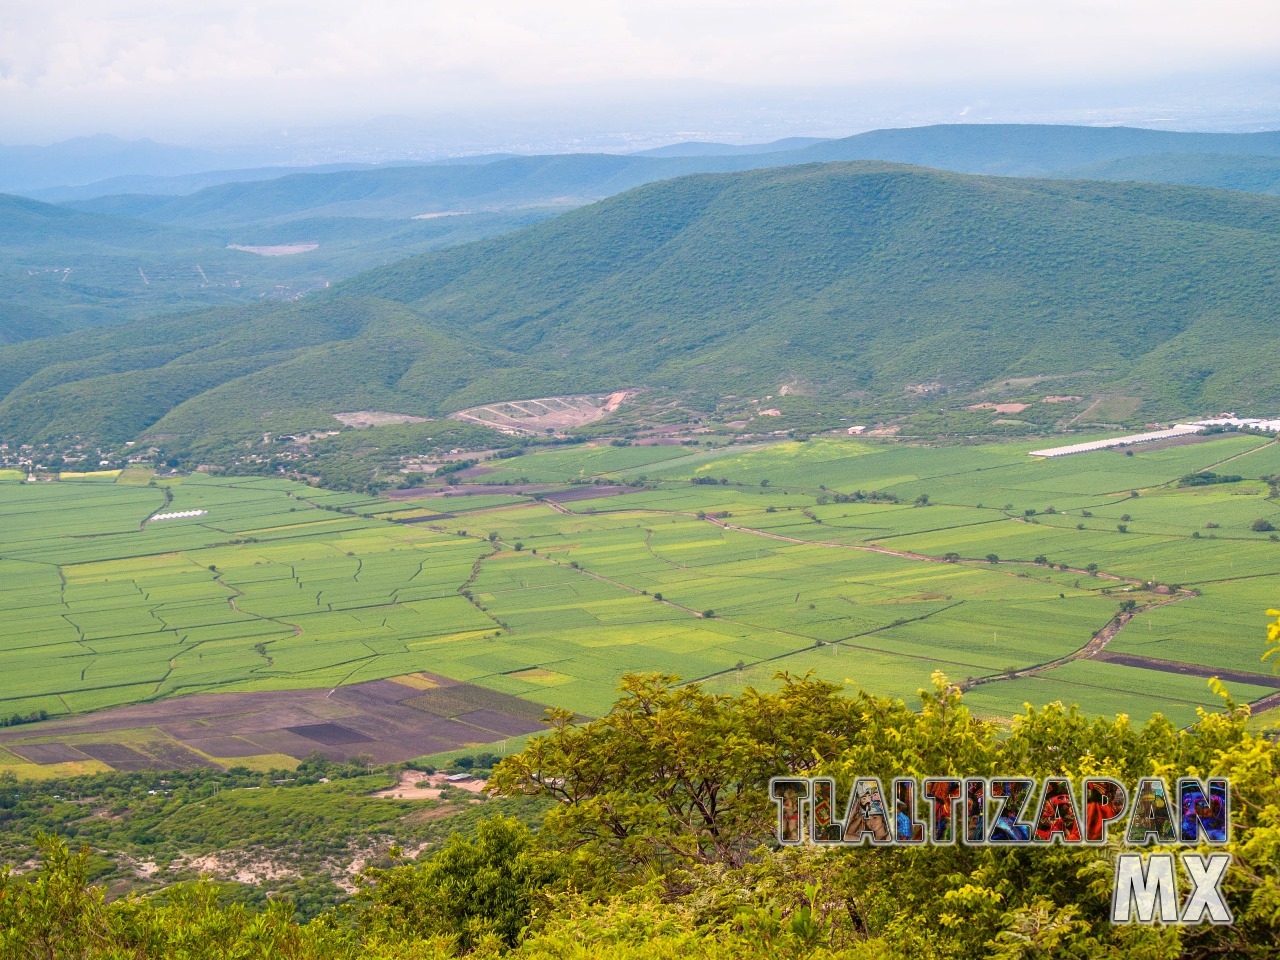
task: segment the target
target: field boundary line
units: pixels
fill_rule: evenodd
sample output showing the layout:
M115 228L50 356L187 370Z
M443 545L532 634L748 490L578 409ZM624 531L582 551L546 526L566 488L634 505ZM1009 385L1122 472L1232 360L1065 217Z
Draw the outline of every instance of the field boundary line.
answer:
M1241 458L1254 454L1277 444L1280 440L1274 439L1270 441L1252 449L1232 456L1209 465L1196 471L1196 473L1203 473L1211 471L1214 468Z
M964 685L963 689L970 689L983 684L1030 677L1078 660L1092 659L1104 650L1120 631L1139 614L1193 598L1195 594L1185 591L1177 595L1130 611L1116 613L1102 628L1095 632L1085 645L1059 658L1014 671L972 679Z

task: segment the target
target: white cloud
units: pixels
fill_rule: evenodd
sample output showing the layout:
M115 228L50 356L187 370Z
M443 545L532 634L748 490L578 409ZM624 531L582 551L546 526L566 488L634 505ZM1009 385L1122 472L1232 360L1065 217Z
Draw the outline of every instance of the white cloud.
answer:
M1280 44L1280 6L1273 0L968 0L900 0L893 2L814 0L453 0L273 0L250 5L240 0L6 0L0 18L0 111L18 125L37 116L157 116L196 111L221 119L331 110L380 112L489 104L548 91L574 91L585 97L620 84L697 83L786 88L899 84L1094 82L1274 64Z

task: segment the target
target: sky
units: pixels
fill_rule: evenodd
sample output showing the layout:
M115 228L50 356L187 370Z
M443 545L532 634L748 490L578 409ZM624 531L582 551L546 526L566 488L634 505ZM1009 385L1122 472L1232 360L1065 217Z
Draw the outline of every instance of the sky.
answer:
M651 139L686 133L726 140L789 134L841 135L872 127L936 121L1054 119L1227 128L1280 124L1280 4L1273 0L580 0L270 0L3 0L0 11L0 142L36 144L95 132L191 143L212 138L360 138L401 122L407 142L548 140Z

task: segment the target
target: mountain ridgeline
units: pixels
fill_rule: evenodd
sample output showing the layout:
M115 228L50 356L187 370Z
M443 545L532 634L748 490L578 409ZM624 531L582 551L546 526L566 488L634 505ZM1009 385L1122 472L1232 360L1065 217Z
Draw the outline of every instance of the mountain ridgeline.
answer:
M37 199L69 201L63 206L0 195L0 284L0 343L36 338L89 326L132 321L177 310L305 296L354 274L432 250L500 234L645 184L699 173L734 172L819 162L866 160L908 163L967 173L1177 183L1263 193L1280 193L1280 133L1208 134L1117 128L970 124L875 131L837 140L799 138L747 146L699 143L678 144L630 155L476 156L424 163L226 170L170 177L130 176L93 184L31 191ZM88 141L67 146L83 166L85 150L100 149L105 170L122 161L119 142ZM156 151L143 145L137 163Z
M688 177L651 184L506 235L410 259L356 277L295 304L227 309L146 325L83 332L0 348L0 436L13 440L80 434L111 440L159 435L185 444L230 428L251 436L264 422L301 429L336 411L371 408L435 416L480 402L632 386L710 393L774 392L784 382L815 395L892 405L928 389L965 392L1010 377L1070 376L1076 388L1104 385L1142 399L1141 416L1178 415L1205 409L1269 410L1280 403L1280 373L1274 369L1280 257L1280 198L1180 186L982 177L883 163L831 163Z
M375 169L296 173L274 179L219 184L184 196L111 195L71 202L76 209L203 228L281 222L304 216L362 216L407 218L427 213L489 210L523 205L562 206L585 203L653 182L696 173L741 171L820 162L863 160L905 163L958 172L1010 176L1063 176L1078 168L1171 155L1187 158L1212 157L1214 162L1187 169L1198 185L1229 187L1238 181L1256 183L1257 161L1280 159L1280 131L1251 134L1187 133L1126 128L1097 128L1045 125L966 124L880 130L840 139L809 141L800 138L752 148L700 143L680 144L632 155L582 154L480 158L471 163L388 166ZM1164 164L1158 180L1178 183L1182 167L1176 162Z

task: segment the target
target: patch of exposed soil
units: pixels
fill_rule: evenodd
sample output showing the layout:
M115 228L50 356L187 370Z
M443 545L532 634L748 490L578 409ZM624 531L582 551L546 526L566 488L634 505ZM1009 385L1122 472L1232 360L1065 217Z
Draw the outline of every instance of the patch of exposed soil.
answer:
M964 409L969 410L979 410L986 409L1003 414L1014 414L1022 412L1028 408L1030 404L1020 403L1004 403L984 402L966 406Z
M437 773L428 775L416 770L407 770L402 773L399 783L395 786L370 795L374 797L398 799L440 799L441 791L446 787L463 790L478 795L484 794L487 788L487 782L477 779L450 783L445 774ZM424 788L417 785L424 782L430 784Z
M427 418L412 415L378 411L357 411L355 412L333 414L334 418L346 425L358 429L388 425L419 423L427 422Z
M228 244L227 249L248 252L267 257L289 256L312 251L319 248L319 243L297 243L291 244L268 245L264 246L250 245Z
M1280 688L1280 676L1239 671L1225 670L1200 665L1133 655L1102 651L1092 659L1115 663L1126 666L1190 676L1207 678L1216 677L1226 682L1247 684Z
M558 489L558 485L550 484L467 484L454 486L435 485L386 491L383 495L388 499L397 500L426 499L501 494L522 494L537 493Z

